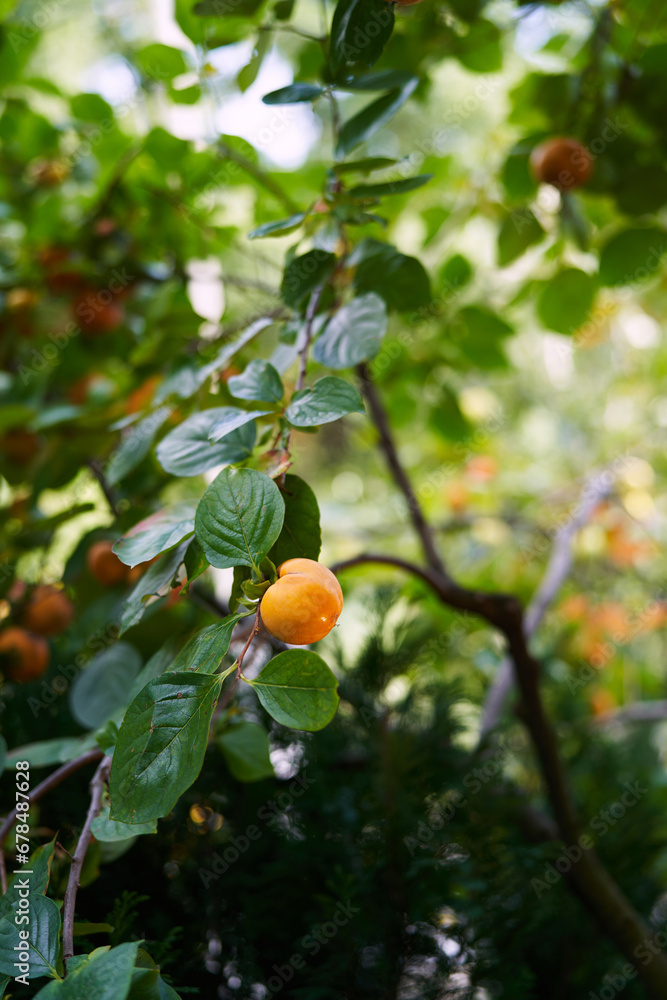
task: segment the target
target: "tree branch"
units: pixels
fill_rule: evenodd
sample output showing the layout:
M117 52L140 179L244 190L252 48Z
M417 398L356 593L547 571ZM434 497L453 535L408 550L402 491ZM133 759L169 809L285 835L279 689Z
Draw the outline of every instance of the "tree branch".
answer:
M393 478L406 500L409 514L416 532L420 540L427 564L443 578L449 579L445 566L436 548L432 530L427 523L410 481L401 464L393 438L387 414L365 364L361 364L356 367L361 383L361 390L368 404L371 417L379 435L379 442Z
M610 471L603 471L590 478L583 488L580 501L571 517L555 537L551 555L541 582L524 615L524 630L527 638L531 638L539 626L549 606L554 599L570 572L573 557L572 546L575 536L587 523L599 502L609 493L614 478ZM498 723L506 699L513 685L513 663L507 656L500 664L493 683L488 691L483 709L479 738L480 745Z
M111 757L105 756L101 760L90 784L91 796L91 801L83 828L78 840L70 871L63 904L63 960L66 970L68 961L74 954L73 940L76 897L79 886L79 880L85 857L92 835L92 823L100 812L103 793L111 762Z
M31 805L38 801L52 789L56 787L66 778L89 763L99 760L104 755L100 749L95 748L68 762L54 772L32 790L29 794L28 804ZM3 821L0 827L0 850L6 837L16 821L18 811L14 809Z

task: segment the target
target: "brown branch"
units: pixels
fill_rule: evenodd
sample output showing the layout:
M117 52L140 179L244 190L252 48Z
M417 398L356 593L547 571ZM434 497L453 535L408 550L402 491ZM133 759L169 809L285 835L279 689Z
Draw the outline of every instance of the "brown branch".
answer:
M68 882L64 898L62 914L63 924L63 960L66 973L68 960L74 955L74 947L73 943L76 897L79 886L79 881L85 857L92 835L92 824L100 811L106 781L111 763L111 757L105 756L101 760L90 784L91 800L84 825L78 840L69 874Z
M571 517L556 535L551 554L543 577L524 615L524 632L529 639L538 628L545 614L570 572L573 558L572 546L576 534L586 525L598 504L610 491L614 476L609 470L591 477L583 488L580 501ZM505 657L499 667L494 680L487 694L482 713L479 738L480 744L498 723L504 704L513 684L513 665L510 657Z
M444 564L436 548L432 530L427 523L410 481L400 461L393 438L387 414L365 364L359 364L356 369L361 382L361 390L368 404L372 420L379 434L379 445L383 452L393 478L406 500L409 514L416 532L420 540L427 564L444 579L448 577Z
M32 790L29 794L28 802L29 806L38 801L52 789L56 787L67 777L88 764L99 760L104 755L100 749L95 748L68 762L54 772ZM14 809L4 820L0 826L0 848L4 844L4 840L16 821L18 811Z
M394 566L415 574L430 586L447 606L479 615L502 632L506 639L517 685L521 695L521 717L530 734L538 759L560 836L567 846L577 844L580 834L580 823L568 785L555 734L544 708L539 687L540 666L530 653L523 611L517 599L508 595L479 592L460 587L448 574L434 543L432 531L425 518L408 477L400 462L386 412L365 365L357 368L371 416L379 435L379 442L394 480L406 499L411 520L420 540L428 566L424 569L397 557L363 555L335 566L338 571L365 563L376 562ZM660 998L667 996L667 958L661 952L647 965L637 964L637 951L651 935L649 928L591 850L582 852L580 860L572 866L569 876L571 886L628 960L634 964L651 997ZM532 622L539 621L562 572L560 561L550 574L531 615Z

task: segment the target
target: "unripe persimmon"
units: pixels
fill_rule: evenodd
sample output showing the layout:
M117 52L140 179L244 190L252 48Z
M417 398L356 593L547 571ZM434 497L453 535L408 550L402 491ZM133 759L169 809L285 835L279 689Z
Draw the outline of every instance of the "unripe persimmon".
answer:
M16 626L11 626L0 632L0 667L7 678L17 683L25 683L36 680L43 676L48 668L50 657L50 650L48 644L44 638L33 635L24 629Z
M74 607L72 603L62 590L50 585L39 585L34 590L21 616L21 624L30 631L43 636L48 636L60 634L68 628L74 617Z
M531 152L530 163L533 174L540 183L550 184L562 192L576 188L586 184L593 174L593 160L589 150L575 139L562 137L556 137L541 143Z
M326 567L313 560L295 557L278 566L278 580L267 589L261 601L261 616L266 629L279 640L296 645L305 645L316 642L328 634L336 623L343 607L343 597L341 588L334 574Z
M107 540L101 540L93 544L87 552L87 566L93 576L102 584L109 587L117 585L127 580L129 569L116 555L112 550L114 542Z

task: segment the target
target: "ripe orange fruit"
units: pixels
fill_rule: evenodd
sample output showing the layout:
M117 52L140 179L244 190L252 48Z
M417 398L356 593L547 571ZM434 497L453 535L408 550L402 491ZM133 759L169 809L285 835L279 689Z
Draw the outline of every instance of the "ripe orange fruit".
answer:
M130 570L115 554L112 549L114 543L108 540L101 540L93 544L87 552L87 566L93 576L102 584L109 587L114 586L126 581Z
M541 143L531 152L530 163L535 178L541 183L549 184L561 191L571 190L587 183L593 173L593 160L588 150L576 140L570 138L556 137Z
M261 601L261 617L268 631L278 639L291 644L304 645L316 642L328 634L336 623L343 607L343 595L338 581L328 568L311 559L295 558L285 562L278 567L278 580L268 588Z
M140 411L146 408L151 401L157 387L161 381L161 376L155 375L148 378L129 395L125 407L126 413L129 415Z
M68 628L74 617L74 607L72 603L62 590L50 585L38 585L34 590L21 616L21 623L26 629L43 636L48 636L60 634Z
M36 434L24 428L16 428L8 431L0 437L0 449L10 460L18 465L26 465L33 459L40 449L39 440Z
M111 332L123 323L124 317L124 309L118 301L108 298L113 294L107 289L86 288L73 298L72 305L75 318L83 334L97 335Z
M48 644L44 638L32 635L23 628L12 626L0 632L0 666L7 679L20 683L26 683L38 679L43 676L48 667L50 659L50 650Z

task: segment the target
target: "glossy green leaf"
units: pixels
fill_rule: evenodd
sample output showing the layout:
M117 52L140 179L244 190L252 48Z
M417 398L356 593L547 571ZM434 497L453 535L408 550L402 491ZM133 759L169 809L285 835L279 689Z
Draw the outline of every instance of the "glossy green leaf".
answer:
M131 837L142 835L148 835L157 833L157 824L155 820L141 824L131 824L123 823L110 819L110 807L108 799L103 804L99 814L92 822L92 832L98 842L113 842L125 840Z
M231 775L239 781L252 782L275 776L269 754L269 745L268 736L263 727L255 723L243 721L225 729L217 735L216 740L222 751Z
M384 157L370 157L357 160L338 163L334 164L332 168L335 174L339 175L350 172L367 173L388 168L399 162L395 159Z
M77 676L69 692L69 707L74 718L83 728L95 729L101 726L119 709L126 705L131 687L142 666L141 656L135 648L127 642L118 641L94 657Z
M289 261L285 268L281 285L281 295L286 304L292 306L297 306L330 276L337 261L335 254L319 249L313 249L304 254Z
M19 974L25 974L29 980L47 976L56 978L59 947L60 913L55 901L39 893L30 893L26 898L29 909L30 921L28 925L21 925L28 933L28 939L24 942L19 935L20 928L12 916L3 916L0 920L0 974L15 976ZM27 944L29 958L25 969L15 967L18 946Z
M159 43L152 43L139 50L137 54L137 60L144 73L151 79L158 82L169 80L186 72L188 67L184 54L181 50Z
M307 102L317 99L324 91L322 86L300 82L296 82L290 85L269 93L262 98L263 103L270 105L277 105Z
M219 423L221 410L226 410L231 408L218 407L194 414L184 421L161 441L156 452L158 460L166 472L178 476L190 476L199 475L218 466L246 460L252 453L256 438L256 426L253 421L254 415L250 414L249 419L223 439L214 444L210 440L211 429Z
M274 222L264 224L255 229L248 234L249 239L268 237L278 237L286 235L298 229L306 218L306 213L297 213L287 218Z
M149 560L179 543L182 539L194 531L195 503L179 503L159 511L139 522L115 543L113 550L120 560L127 565L132 567Z
M294 649L279 654L268 663L255 680L250 681L266 711L281 724L298 730L315 731L324 728L334 717L339 701L336 678L323 659L311 651Z
M190 672L186 673L168 673L151 681L129 706L121 725L110 773L111 818L124 823L147 823L166 815L199 774L206 749L209 725L220 687L218 677Z
M184 561L187 579L184 585L184 592L188 593L190 585L201 575L208 569L210 565L197 539L193 538L190 542L186 551Z
M356 412L364 413L364 408L360 393L355 387L345 380L335 376L325 376L313 385L295 394L285 412L288 421L295 427L312 427L332 422L349 413Z
M336 79L347 64L361 63L370 67L377 61L393 31L394 23L394 9L382 0L338 0L332 21L329 49L329 61L332 74Z
M113 948L101 947L92 952L90 956L77 956L68 963L68 974L66 979L48 984L36 995L35 1000L93 1000L126 1000L130 991L133 973L140 942L128 942Z
M171 411L169 407L162 406L149 415L132 426L123 437L119 446L112 455L105 469L105 477L109 485L115 485L138 466L149 452L160 429L168 418Z
M241 565L258 566L279 535L284 520L284 504L277 486L269 477L255 470L245 469L224 469L206 490L199 504L195 520L195 533L209 562L220 569Z
M513 332L513 328L496 314L484 308L470 305L463 308L456 314L451 326L451 332L455 343L470 362L481 368L504 367L507 363L507 359L502 347L502 341Z
M209 433L209 440L213 442L218 442L243 426L259 417L268 415L272 412L269 410L251 411L246 411L233 407L219 407L217 419L212 424Z
M276 566L291 558L306 558L318 561L321 548L320 512L315 494L309 485L296 475L287 473L281 491L285 507L285 515L283 527L280 535L269 553L269 557Z
M18 897L13 888L18 884L17 880L21 879L21 886L25 888L26 881L30 893L45 895L49 884L51 867L55 850L55 836L54 839L38 848L30 856L29 863L25 865L26 874L19 868L17 873L9 876L8 891L0 897L0 917L8 917L13 923Z
M393 90L379 98L351 118L342 126L336 148L336 155L341 158L345 157L357 146L369 139L387 124L409 98L418 84L418 78L412 77L409 83L397 90Z
M192 671L204 674L211 674L215 672L228 651L233 632L236 624L251 612L243 612L231 615L214 624L203 629L192 638L188 642L179 653L170 667L171 671L183 672Z
M183 562L188 545L187 539L174 549L163 554L141 577L125 602L120 615L121 635L141 620L147 607L147 599L167 587L174 578Z
M283 384L279 374L271 364L262 360L252 360L241 375L229 377L228 386L231 395L237 398L254 401L272 402L277 403L283 398L284 392Z
M359 244L351 256L350 263L356 264L355 287L360 294L373 292L382 297L389 308L404 311L422 308L431 301L430 281L424 267L418 259L399 253L393 246L372 239L368 239Z
M17 761L28 761L31 768L39 768L68 762L86 751L95 747L95 736L91 734L84 737L67 737L45 740L25 745L9 751L7 757L7 767L13 766Z
M432 179L432 173L423 175L375 184L359 185L352 188L347 192L348 196L355 199L378 198L405 193L420 188Z
M312 353L315 360L324 366L338 370L350 367L373 358L377 355L387 329L387 313L384 301L374 292L357 297L337 311L315 343Z

